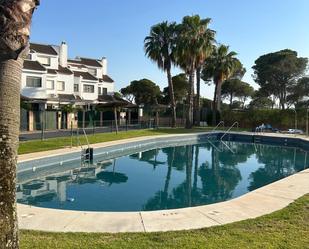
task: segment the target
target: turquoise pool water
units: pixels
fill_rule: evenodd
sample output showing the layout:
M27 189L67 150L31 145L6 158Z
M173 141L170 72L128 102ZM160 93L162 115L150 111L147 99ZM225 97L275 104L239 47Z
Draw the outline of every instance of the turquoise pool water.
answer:
M308 152L299 149L258 144L253 144L233 142L213 142L151 150L105 161L104 158L95 158L96 163L82 168L79 162L58 166L57 171L53 170L41 172L23 172L18 174L17 198L18 202L41 207L71 210L94 211L144 211L181 208L216 203L234 198L305 169L309 163Z

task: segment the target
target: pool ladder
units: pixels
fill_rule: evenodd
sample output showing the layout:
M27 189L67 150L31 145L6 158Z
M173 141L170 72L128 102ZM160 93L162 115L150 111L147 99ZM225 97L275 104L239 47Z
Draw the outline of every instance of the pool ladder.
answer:
M86 140L86 149L83 145L80 140L79 135L79 129L77 129L77 139L78 143L81 148L81 166L89 166L91 163L92 154L91 156L92 150L90 147L90 146L89 142L88 137L84 128L83 129L83 134Z

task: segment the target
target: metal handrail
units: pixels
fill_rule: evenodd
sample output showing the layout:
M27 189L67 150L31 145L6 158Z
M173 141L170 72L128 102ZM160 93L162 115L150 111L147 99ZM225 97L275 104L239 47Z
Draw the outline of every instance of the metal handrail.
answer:
M224 128L224 121L220 121L218 125L210 132L212 132L216 131L219 127L221 125L223 125Z
M220 140L222 141L222 140L231 130L231 129L235 127L236 124L237 126L237 130L239 127L239 122L235 121L237 122L234 122L232 126L221 136Z
M87 134L86 133L84 128L83 127L83 132L86 139L87 145L89 149L90 147L90 146Z

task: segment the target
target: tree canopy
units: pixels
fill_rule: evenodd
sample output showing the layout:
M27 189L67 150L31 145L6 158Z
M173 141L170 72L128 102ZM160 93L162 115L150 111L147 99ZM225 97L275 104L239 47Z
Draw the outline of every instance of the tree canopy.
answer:
M293 85L295 85L298 79L303 76L306 70L308 62L307 58L298 57L298 52L287 49L276 52L267 54L260 57L255 61L255 65L253 66L254 74L254 78L257 84L259 84L263 92L268 94L268 96L273 95L279 99L281 108L285 110L288 99L288 95L290 94L290 90Z
M121 89L120 92L128 99L130 99L133 103L133 101L138 105L145 105L145 106L154 104L161 96L161 92L159 87L155 83L148 79L143 79L139 80L135 80L131 82L129 86L126 87Z

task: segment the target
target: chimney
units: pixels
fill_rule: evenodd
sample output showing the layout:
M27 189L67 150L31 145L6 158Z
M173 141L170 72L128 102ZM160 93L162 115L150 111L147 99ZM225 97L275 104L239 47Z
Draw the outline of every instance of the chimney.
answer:
M60 59L59 57L60 62L60 66L65 67L67 67L68 53L68 44L67 46L66 42L62 42L60 46L60 53L59 55Z
M107 75L107 60L104 56L101 61L103 70L103 75Z

